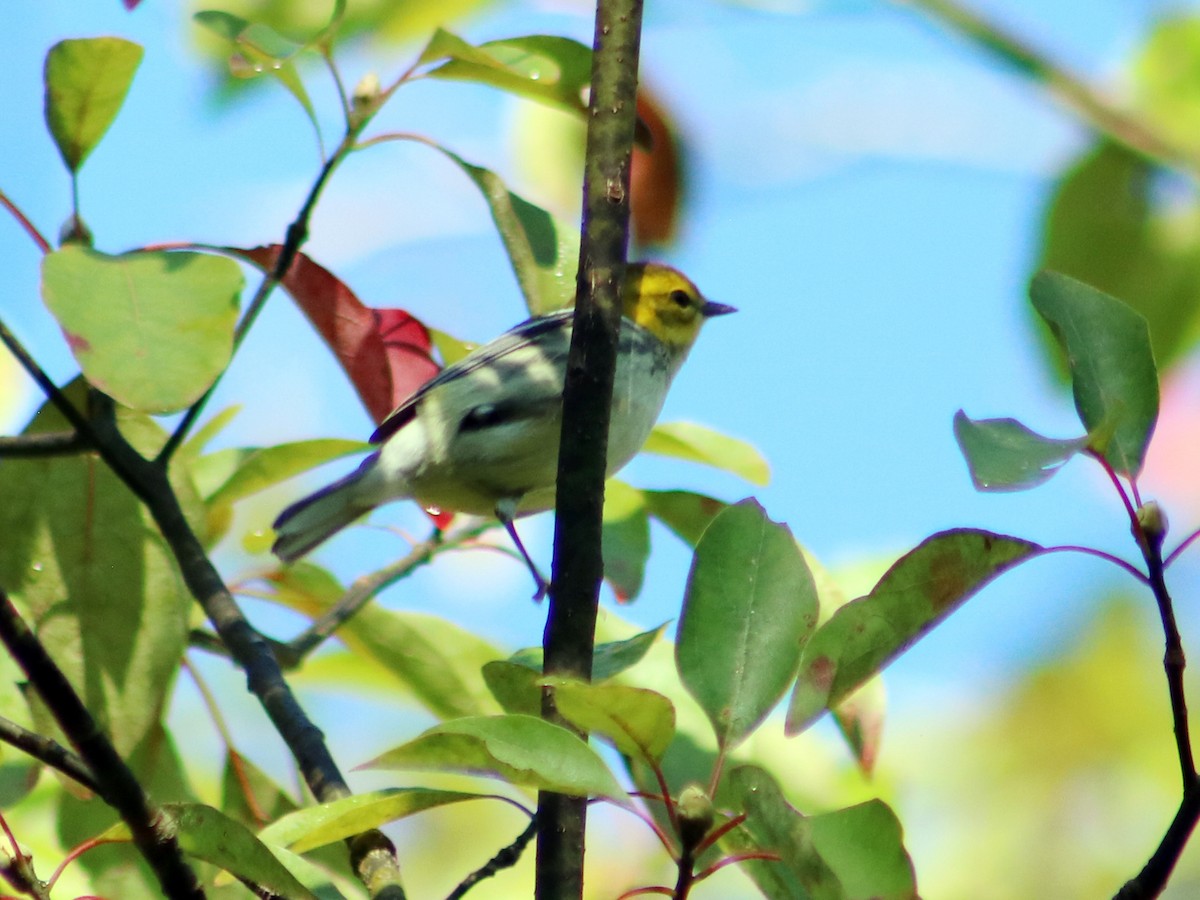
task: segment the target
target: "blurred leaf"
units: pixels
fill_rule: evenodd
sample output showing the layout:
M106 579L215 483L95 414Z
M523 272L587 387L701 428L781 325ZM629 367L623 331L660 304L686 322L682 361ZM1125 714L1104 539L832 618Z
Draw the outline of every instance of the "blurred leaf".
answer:
M1200 334L1200 308L1195 299L1200 293L1200 207L1194 187L1180 180L1176 182L1142 158L1115 144L1101 142L1082 157L1061 181L1046 213L1042 254L1036 268L1062 272L1123 300L1148 319L1157 364L1164 369L1194 346Z
M149 513L127 486L94 454L5 460L0 470L0 582L121 754L128 754L155 729L185 646L191 598ZM117 425L138 451L153 456L165 439L165 433L150 418L121 409ZM46 403L23 433L34 434L65 430L69 427L54 405ZM204 520L182 471L173 470L171 479L190 522ZM77 408L85 408L86 385L77 380L65 392ZM47 712L39 706L38 731L57 734Z
M766 485L770 479L769 465L754 447L743 441L694 423L676 422L656 424L641 451L701 463L735 474L757 485Z
M774 852L780 855L780 861L750 860L741 865L767 897L800 900L918 900L912 864L903 846L901 827L893 812L878 799L818 816L804 816L788 804L771 775L759 766L739 766L729 774L732 791L738 796L747 815L746 823L723 838L721 843L731 854L756 850Z
M481 191L497 227L531 315L538 315L574 305L576 287L575 277L578 259L579 228L557 220L549 213L511 192L498 175L490 170L474 165L444 147L436 147L462 169Z
M1192 12L1177 11L1164 14L1153 22L1150 33L1139 49L1131 72L1138 95L1137 109L1169 140L1195 151L1200 150L1200 61L1200 19Z
M367 450L369 446L362 442L336 439L316 439L250 449L241 457L239 465L226 481L206 499L212 504L229 504L275 485L296 475L335 459Z
M880 580L870 594L845 605L813 635L804 648L800 673L787 715L786 732L794 735L808 727L826 708L836 706L856 688L880 670L1003 571L1043 551L1038 545L1019 539L977 530L960 529L936 533L897 561Z
M485 663L503 656L499 649L476 635L444 619L424 613L390 611L368 603L337 634L355 654L368 654L407 688L420 703L442 719L492 712L496 709L480 672ZM268 579L280 603L315 618L337 602L346 591L327 571L313 564L301 562L271 573Z
M533 35L488 42L477 47L440 28L420 55L421 64L448 60L426 73L426 77L480 83L520 96L583 113L586 109L585 91L591 78L591 49L585 45L569 38L545 35Z
M231 405L213 415L199 427L191 435L180 447L176 454L177 458L185 459L192 464L202 454L209 444L224 428L228 426L241 410L241 405Z
M112 124L123 103L143 55L143 49L138 45L117 37L64 40L54 45L47 54L44 73L46 121L64 162L72 173L76 172Z
M411 741L385 752L360 768L420 769L481 774L499 778L512 784L576 796L603 796L623 805L628 803L627 796L603 762L585 742L568 730L532 716L506 715L500 716L459 718L435 726Z
M222 793L221 812L255 831L264 825L297 808L296 802L287 794L264 772L248 759L231 748L227 748L222 779Z
M698 542L704 530L718 514L729 505L725 502L705 495L686 491L666 491L644 490L642 494L649 513L660 521L686 543L694 547Z
M1046 438L1033 432L1017 420L1009 418L972 420L960 409L953 419L955 438L968 465L975 488L981 491L1016 491L1037 486L1052 477L1064 463L1087 445L1088 437L1065 440Z
M294 853L305 853L313 849L335 843L389 823L439 806L477 799L484 795L465 792L416 788L388 788L347 797L327 803L295 810L279 818L259 832L259 838L267 843L286 847Z
M294 900L318 900L311 892L303 886L257 837L243 825L214 809L199 803L178 804L172 803L160 806L161 819L158 828L177 839L184 853L213 864L274 894ZM121 821L99 837L106 840L130 840L128 827Z
M540 663L537 669L509 660L495 660L485 664L482 670L483 678L492 694L506 713L540 716L542 691L540 685L542 678Z
M432 343L445 366L451 365L468 355L477 345L472 343L459 340L445 332L431 328L426 329L430 336Z
M1105 445L1095 447L1119 474L1135 477L1140 473L1146 449L1158 415L1159 393L1158 379L1146 319L1122 302L1070 277L1045 271L1034 278L1029 291L1036 311L1046 320L1067 353L1077 411L1094 444L1102 432Z
M556 677L543 679L542 683L554 688L555 707L562 716L581 731L608 738L622 755L649 760L659 760L674 736L675 710L669 699L653 691L624 685L587 683L573 679Z
M639 123L645 126L649 134L648 146L635 145L631 162L630 185L630 220L634 241L642 247L669 245L674 240L681 211L684 182L681 146L664 105L643 86L637 93L637 110Z
M239 267L230 260L210 255L182 252L137 252L111 257L80 246L69 246L45 256L42 268L44 300L61 327L75 357L88 381L127 407L150 413L167 413L181 410L199 398L222 372L230 359L243 279Z
M641 492L620 481L609 480L605 487L602 533L602 548L604 564L604 576L613 589L618 602L627 602L637 597L643 583L645 564L650 552L650 538L649 523Z
M751 499L726 509L714 519L697 545L688 581L676 647L676 661L683 684L708 715L720 745L727 749L743 740L777 703L795 676L802 646L817 623L818 609L814 582L788 527L769 521L761 506Z
M437 372L440 368L430 355L431 339L423 324L402 310L377 309L364 306L344 282L304 254L299 254L281 282L338 359L372 419L378 424L396 407ZM224 248L229 252L256 265L267 273L274 267L280 247L273 245L249 249Z

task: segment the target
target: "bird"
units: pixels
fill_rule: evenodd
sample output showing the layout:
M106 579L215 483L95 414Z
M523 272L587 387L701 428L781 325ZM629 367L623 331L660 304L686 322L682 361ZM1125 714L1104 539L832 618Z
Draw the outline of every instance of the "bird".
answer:
M355 471L286 507L275 520L272 551L283 563L292 563L374 508L393 500L412 499L428 509L495 517L503 525L532 573L540 600L548 586L521 541L513 522L518 517L554 507L564 382L575 311L569 308L529 319L440 371L386 417L369 440L378 447ZM622 307L607 450L607 477L619 470L641 449L657 420L669 388L707 319L737 311L734 307L707 300L688 277L668 265L650 262L627 265L621 292Z

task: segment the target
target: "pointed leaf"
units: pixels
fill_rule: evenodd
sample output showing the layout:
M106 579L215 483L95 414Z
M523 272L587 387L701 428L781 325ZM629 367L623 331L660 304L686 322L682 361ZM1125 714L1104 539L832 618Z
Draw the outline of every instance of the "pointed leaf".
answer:
M1047 438L1033 432L1017 420L1009 418L972 420L960 409L953 420L955 438L968 465L975 488L981 491L1015 491L1037 486L1052 477L1063 464L1087 445L1088 437L1064 440Z
M1042 272L1034 278L1029 291L1035 308L1052 329L1067 355L1076 408L1089 434L1105 433L1107 440L1097 450L1119 474L1136 477L1140 472L1147 446L1157 418L1159 399L1158 377L1145 318L1120 301L1074 279L1054 272Z
M426 810L468 800L478 799L487 795L456 791L415 788L390 788L354 795L330 802L293 811L277 819L259 832L259 838L266 843L285 847L294 853L302 853L343 840Z
M764 485L770 481L769 465L759 452L748 443L694 423L676 422L657 424L642 449L643 452L683 459L708 465L735 474L755 484Z
M766 896L806 900L918 900L912 863L904 848L900 823L886 804L876 800L817 816L804 816L788 804L771 774L756 766L738 766L728 775L732 792L748 816L744 825L723 837L720 844L730 853L743 853L756 850L777 853L780 861L750 860L741 864Z
M676 647L676 662L682 682L710 718L720 745L729 748L744 739L779 700L796 674L802 646L817 623L818 607L814 581L788 527L769 521L760 505L749 499L725 510L712 521L697 546L688 581Z
M373 420L378 424L417 388L434 375L440 368L430 355L431 339L423 324L402 310L375 309L365 306L343 281L305 255L299 254L281 282L335 355ZM274 268L280 247L273 245L249 249L224 248L229 252L256 265L267 273Z
M585 91L591 78L591 49L585 45L570 39L556 36L534 35L488 42L476 47L440 28L420 57L422 64L446 58L445 63L427 73L427 77L480 83L520 96L581 113L586 111Z
M45 88L45 113L48 126L63 159L70 171L76 172L109 128L123 103L143 55L142 47L118 37L95 38L64 40L54 45L47 55L44 74Z
M592 680L597 683L611 679L641 661L654 643L661 635L666 626L665 622L656 628L619 641L605 642L598 644L595 648L593 657ZM540 674L542 670L542 647L533 647L518 651L511 656L510 661L530 668Z
M183 252L135 252L120 256L108 256L80 246L69 246L45 256L42 267L44 301L57 319L85 376L91 383L127 407L150 413L167 413L181 410L200 397L229 363L243 277L234 261L216 256Z
M870 677L883 668L1000 573L1043 551L1039 545L1016 538L976 530L960 529L934 534L895 563L868 595L845 605L817 630L804 649L799 676L787 715L786 730L791 735L803 730L827 708L836 705Z
M472 164L445 148L437 146L441 152L463 169L483 194L505 247L530 313L536 315L572 306L575 300L579 229L557 220L551 214L511 192L495 172Z
M241 459L237 468L230 476L208 499L211 504L232 503L270 487L296 475L335 459L370 449L364 442L335 439L318 439L294 442L249 450Z
M542 679L540 663L536 669L510 660L494 660L484 665L482 670L483 678L492 694L506 713L540 716L542 701L541 683Z
M585 742L568 730L532 716L509 715L455 719L435 726L413 740L384 753L361 768L420 769L481 774L499 778L512 784L576 796L603 796L622 804L629 802L626 795L603 762Z
M555 706L559 713L580 731L605 737L624 755L656 762L667 749L675 732L675 710L669 699L654 691L622 685L609 684L605 685L587 683L568 678L546 678L541 683L554 688Z
M602 531L602 549L605 579L613 589L619 602L627 602L637 597L642 585L646 561L650 551L650 537L649 522L641 492L620 481L610 480L606 483L605 492Z

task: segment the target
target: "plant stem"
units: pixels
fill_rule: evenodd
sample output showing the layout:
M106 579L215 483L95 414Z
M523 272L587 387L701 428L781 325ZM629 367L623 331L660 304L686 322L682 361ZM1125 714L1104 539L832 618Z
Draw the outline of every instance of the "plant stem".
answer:
M620 288L625 270L629 212L629 178L636 119L636 97L642 11L642 0L598 0L593 45L590 108L584 175L583 226L577 284L575 322L564 388L562 435L559 457L552 585L544 642L545 672L590 679L600 583L604 571L600 550L607 440L621 312ZM586 799L544 792L539 795L539 820L535 896L539 900L582 897ZM543 717L561 723L550 689L543 692Z

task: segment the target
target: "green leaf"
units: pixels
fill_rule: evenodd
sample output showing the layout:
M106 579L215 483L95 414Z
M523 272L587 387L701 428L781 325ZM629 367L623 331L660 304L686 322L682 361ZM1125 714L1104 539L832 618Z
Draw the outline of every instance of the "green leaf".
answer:
M816 631L804 649L799 676L787 715L786 732L796 734L810 725L826 708L833 707L918 640L995 577L1020 562L1043 552L1039 545L1016 538L970 529L956 529L935 534L894 563L868 595L846 604Z
M748 816L743 826L721 838L722 848L732 854L756 851L778 853L779 861L747 860L741 865L767 897L794 900L917 900L914 868L903 846L900 823L884 802L873 800L849 808L809 817L801 814L787 803L773 777L760 767L747 765L735 768L729 775L731 790Z
M413 740L388 751L366 764L362 768L420 769L481 774L500 778L514 785L576 796L603 796L625 805L628 798L604 763L584 741L566 729L532 716L507 715L501 716L460 718L436 725Z
M488 42L476 47L440 28L421 54L419 62L423 64L445 59L445 63L427 73L427 77L484 84L519 96L582 113L586 111L585 90L591 81L591 49L585 45L564 37L535 35Z
M519 662L508 660L494 660L484 665L482 670L483 678L492 694L506 713L539 716L541 712L541 689L540 685L542 677L539 656L539 664L537 668L532 668Z
M675 710L669 699L654 691L622 685L587 683L573 679L556 677L541 680L543 684L554 688L555 705L559 713L581 731L602 736L611 741L618 751L627 756L657 761L667 749L675 733Z
M370 446L363 442L337 439L315 439L252 449L241 458L239 466L231 475L208 499L211 504L231 503L268 488L296 475L335 459L367 450Z
M1159 396L1158 377L1145 318L1122 302L1072 278L1050 271L1036 275L1029 290L1035 309L1046 320L1067 354L1076 407L1084 426L1093 438L1101 432L1107 437L1103 447L1096 448L1120 475L1138 476L1158 412Z
M776 704L796 674L801 649L817 622L818 604L813 579L788 527L772 522L756 502L749 499L726 509L713 520L697 546L689 576L676 646L676 661L681 680L709 717L721 746L727 748L742 741Z
M643 499L650 514L661 522L686 543L694 547L709 524L729 504L709 496L687 491L665 491L643 490Z
M262 841L243 825L211 807L196 803L171 803L160 806L161 818L159 826L165 833L176 838L186 854L211 863L276 895L294 900L318 900L315 896L297 880ZM129 829L122 821L98 837L103 840L129 840Z
M47 54L44 72L46 121L64 162L72 173L76 172L109 128L123 103L143 55L142 47L115 36L97 38L64 40L54 45Z
M305 853L316 848L332 844L400 819L434 808L486 796L467 792L418 788L390 788L354 795L330 802L293 811L277 819L259 832L259 838L267 843L285 847L294 853Z
M599 643L595 648L593 658L592 678L594 682L601 682L612 678L632 667L642 660L666 627L665 623L655 628L622 640ZM511 656L509 661L529 668L541 674L543 666L542 647L532 647L518 651Z
M173 558L148 512L126 485L92 454L5 460L0 469L0 582L122 755L130 753L156 726L186 643L191 598L182 581ZM117 425L139 452L153 456L166 438L161 428L144 416L121 409ZM69 428L58 410L47 402L23 433L32 434L60 431ZM203 521L202 511L182 471L172 468L172 483L191 522ZM86 386L78 380L65 390L77 408L85 408ZM51 728L48 714L39 706L38 731Z
M1063 464L1087 445L1088 437L1064 440L1047 438L1033 432L1017 420L1009 418L972 420L960 409L953 420L955 438L968 465L975 488L981 491L1015 491L1037 486L1052 477Z
M682 459L708 465L739 476L757 485L766 485L770 479L769 465L757 450L748 443L694 423L676 422L656 425L642 449L642 452Z
M374 659L424 706L440 718L478 715L496 710L481 674L482 665L503 655L499 649L478 636L442 618L423 613L390 611L369 603L337 633L351 651ZM329 572L311 563L302 562L272 573L269 580L279 602L315 618L343 597L345 590Z
M574 305L576 286L575 277L578 260L579 229L557 220L548 212L512 193L495 172L472 164L440 145L433 145L463 170L483 194L500 235L530 313L534 316Z
M74 355L89 382L125 406L148 413L170 413L185 408L201 396L225 368L231 356L239 295L244 281L237 263L221 257L185 252L138 252L112 257L78 246L69 246L45 256L42 267L44 300L63 330Z
M1163 370L1194 346L1200 334L1200 307L1194 301L1200 290L1200 238L1197 233L1200 216L1195 197L1180 191L1163 191L1163 171L1142 156L1115 143L1099 141L1062 177L1045 216L1043 252L1036 268L1062 272L1121 299L1148 319L1156 363ZM1186 123L1194 115L1180 116L1173 109L1169 114L1173 124ZM1177 55L1162 59L1164 64L1182 73Z
M602 529L602 548L605 578L613 588L619 602L625 602L636 598L642 586L646 561L650 552L650 537L649 522L641 492L620 481L610 480L606 482Z

